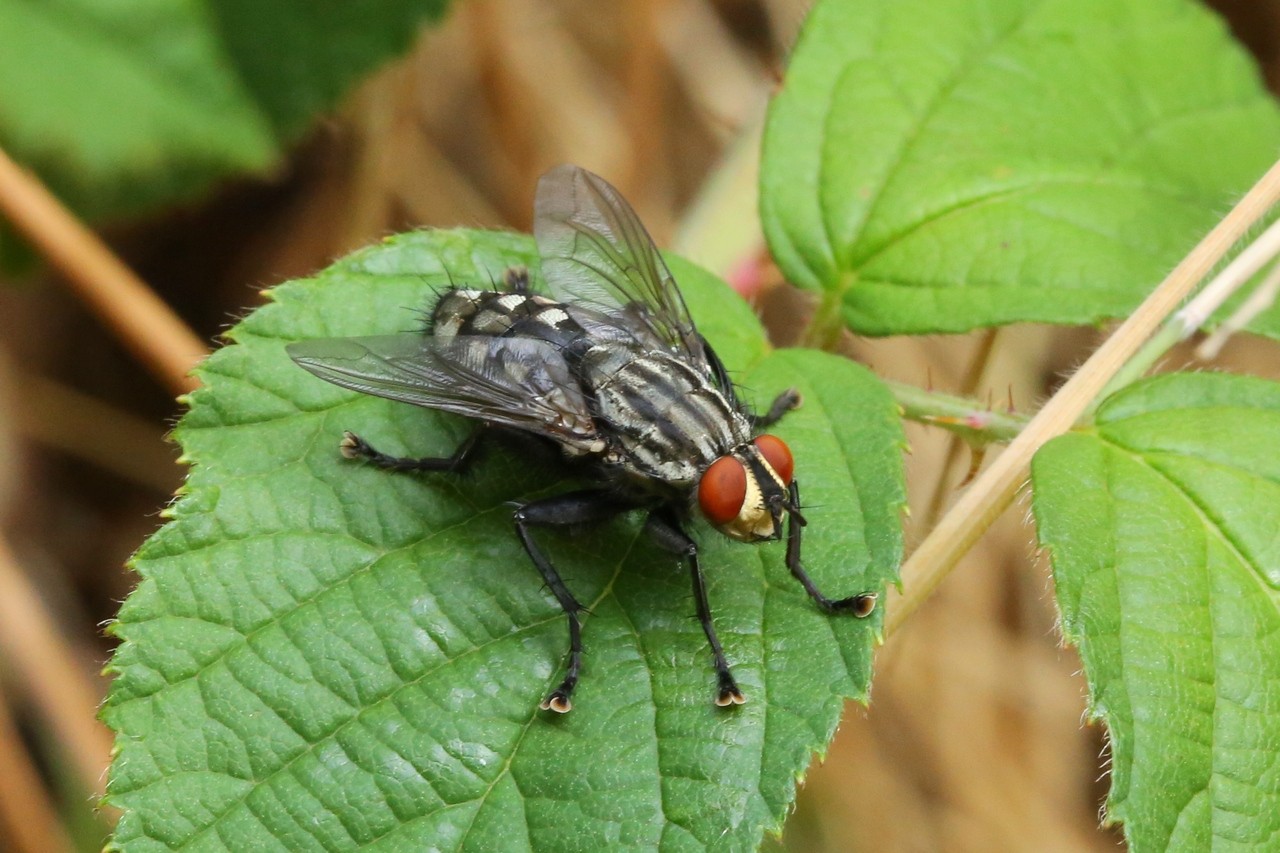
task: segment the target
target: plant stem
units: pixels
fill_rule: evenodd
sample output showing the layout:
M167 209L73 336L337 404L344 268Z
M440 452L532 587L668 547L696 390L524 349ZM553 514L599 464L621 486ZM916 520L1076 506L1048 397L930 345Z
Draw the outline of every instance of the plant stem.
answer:
M1280 254L1280 222L1275 222L1246 248L1190 301L1173 315L1149 341L1120 369L1087 410L1086 414L1091 413L1102 400L1141 377L1171 348L1197 331L1228 298L1248 282L1267 263Z
M191 391L199 384L188 373L207 353L207 348L182 320L82 222L74 216L35 176L21 168L0 149L0 210L55 268L62 272L74 290L121 340L175 395Z
M1031 421L1030 416L1011 412L1001 412L983 409L972 399L929 391L905 383L885 381L908 419L949 430L961 437L980 444L1011 441Z
M46 790L40 769L32 759L19 727L9 712L4 694L0 692L0 764L5 770L0 776L0 827L7 829L7 835L20 850L72 851L76 849L60 820L57 806Z
M1280 290L1280 264L1274 264L1261 283L1256 286L1251 294L1238 306L1237 310L1197 347L1195 354L1198 359L1206 361L1215 358L1230 337L1247 326L1250 322L1274 303Z
M819 295L814 313L801 335L802 345L811 348L820 349L827 352L834 352L837 348L844 326L842 307L845 292L853 286L855 277L853 273L847 272L841 274L834 289L826 290Z
M943 511L948 500L958 487L950 484L951 472L968 447L971 466L980 465L985 452L984 448L991 440L966 434L962 432L953 432L948 436L943 462L936 468L930 493L923 514L918 517L916 530L927 532L935 526ZM971 397L976 393L990 363L999 333L999 328L990 328L981 333L977 349L972 357L959 386L963 395ZM966 417L965 422L969 422L976 415L989 413L976 412ZM966 476L959 485L968 481Z
M902 571L903 594L889 605L885 626L885 636L895 631L928 596L1013 499L1026 478L1032 456L1045 442L1070 429L1213 266L1280 198L1280 162L1276 163L1212 231L1200 242L1122 325L1104 342L957 501L904 564Z
M102 698L103 681L89 674L71 645L59 630L57 623L20 567L6 540L0 536L0 654L7 672L27 690L45 725L57 733L57 742L65 746L67 756L81 786L98 798L104 794L105 772L111 755L112 738L105 726L94 717Z
M1138 380L1148 372L1169 350L1183 339L1181 323L1175 318L1170 320L1155 333L1115 374L1110 381L1089 405L1083 414L1087 416L1092 414L1101 402L1122 388Z
M1254 240L1193 299L1179 310L1171 322L1180 323L1182 339L1186 338L1201 327L1221 305L1267 263L1280 254L1280 221L1274 223Z

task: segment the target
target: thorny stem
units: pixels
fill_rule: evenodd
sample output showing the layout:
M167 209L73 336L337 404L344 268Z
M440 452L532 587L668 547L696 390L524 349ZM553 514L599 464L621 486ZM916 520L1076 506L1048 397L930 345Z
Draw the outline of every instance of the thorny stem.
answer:
M885 635L891 634L913 613L1014 498L1025 479L1032 455L1046 442L1071 428L1110 384L1213 266L1280 198L1280 162L1276 163L1213 230L1199 243L1123 324L1108 338L963 494L902 566L902 595L887 608Z
M1013 412L984 409L973 399L924 390L914 385L886 380L885 384L889 387L907 419L927 425L940 427L976 444L1004 443L1015 438L1031 420L1030 416Z
M982 448L991 441L954 431L949 437L943 462L936 470L936 474L924 512L920 517L918 530L928 531L936 524L954 488L950 487L950 473L968 445L971 459L975 464L980 464ZM963 395L971 396L975 393L990 362L1000 330L994 328L984 331L980 336L977 350L972 357L960 384ZM965 422L972 420L975 416L989 413L977 412L966 417Z

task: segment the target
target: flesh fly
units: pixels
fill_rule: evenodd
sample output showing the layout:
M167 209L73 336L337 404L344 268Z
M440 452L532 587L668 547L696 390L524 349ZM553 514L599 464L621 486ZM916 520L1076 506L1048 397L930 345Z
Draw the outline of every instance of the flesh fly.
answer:
M710 646L717 683L715 704L728 707L744 702L714 627L696 543L684 530L696 508L719 532L742 542L782 539L786 517L786 566L821 609L864 617L875 607L875 593L828 599L810 579L801 564L802 514L792 452L780 438L760 432L800 402L795 391L782 392L763 415L756 415L740 400L724 365L696 328L675 281L634 211L612 186L587 170L565 165L548 172L537 185L535 235L549 296L532 293L525 270L509 269L499 290L454 286L439 295L423 333L305 341L287 347L292 360L316 376L351 390L473 418L478 428L449 458L400 458L381 453L356 434L345 432L339 447L344 456L397 472L458 472L467 465L482 435L511 429L550 440L591 475L597 486L526 503L513 512L516 536L568 618L569 650L565 675L540 707L567 713L582 668L581 607L533 536L533 529L600 522L629 511L647 512L646 531L660 547L683 558L690 570L697 614Z

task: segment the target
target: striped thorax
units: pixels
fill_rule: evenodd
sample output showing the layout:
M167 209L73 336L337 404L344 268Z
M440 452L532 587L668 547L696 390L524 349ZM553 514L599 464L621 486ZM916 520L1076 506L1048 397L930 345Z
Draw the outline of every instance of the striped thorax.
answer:
M614 458L605 460L620 466L635 476L682 490L692 487L710 464L736 447L750 440L750 425L702 375L671 354L656 351L642 352L611 345L603 345L590 348L582 357L582 375L594 401L598 418L608 425L613 434L610 448Z

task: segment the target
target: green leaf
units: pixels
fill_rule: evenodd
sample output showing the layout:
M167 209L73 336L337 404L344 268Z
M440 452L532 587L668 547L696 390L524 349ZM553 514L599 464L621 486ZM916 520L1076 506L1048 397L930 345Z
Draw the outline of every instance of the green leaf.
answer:
M754 546L729 541L697 521L690 530L700 543L716 625L749 702L731 711L714 707L710 654L694 614L687 569L641 536L641 517L629 517L573 536L540 531L539 539L589 613L584 623L585 671L570 715L539 713L537 703L558 680L568 642L565 620L513 535L510 503L572 486L558 458L523 444L493 444L467 477L394 475L340 459L336 446L343 429L353 429L390 453L447 454L470 432L468 421L351 393L310 377L286 358L284 344L297 338L411 331L434 288L499 279L507 264L537 265L531 239L511 234L457 231L407 234L350 257L310 280L285 285L230 334L236 343L211 356L176 435L194 465L184 494L134 561L142 580L112 629L122 640L105 717L119 735L109 800L125 810L115 842L125 849L492 849L749 848L780 823L813 751L826 749L847 696L866 696L878 619L832 618L818 611L784 567L782 543ZM703 330L756 404L794 385L805 403L774 429L793 447L806 506L805 565L823 589L839 596L882 587L895 577L901 550L901 430L895 405L883 386L859 365L820 352L770 351L751 311L717 279L674 257L671 265Z
M62 199L91 218L129 213L192 194L223 175L268 169L317 112L331 107L342 93L371 68L408 48L423 22L441 16L445 0L377 0L373 2L212 0L201 4L176 0L144 0L124 4L77 0L0 0L0 32L5 35L0 57L0 142L21 162L36 169Z
M1223 375L1173 374L1134 385L1103 405L1092 433L1064 435L1045 446L1035 458L1031 475L1040 541L1051 554L1064 633L1080 650L1090 687L1091 714L1104 720L1110 733L1113 768L1107 816L1123 823L1132 850L1270 850L1280 828L1280 581L1280 385L1257 379Z
M953 332L1019 321L1086 323L1127 314L1272 161L1280 141L1280 114L1244 52L1211 13L1185 0L826 0L814 7L767 121L762 166L762 217L771 250L791 281L822 294L825 316L866 335ZM1280 309L1253 327L1280 336Z

